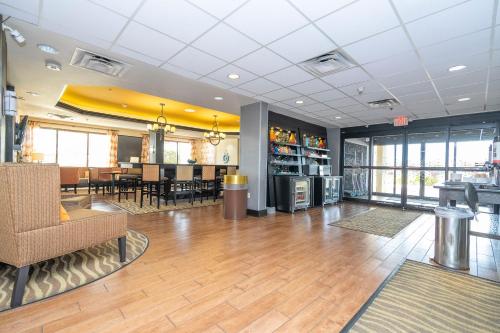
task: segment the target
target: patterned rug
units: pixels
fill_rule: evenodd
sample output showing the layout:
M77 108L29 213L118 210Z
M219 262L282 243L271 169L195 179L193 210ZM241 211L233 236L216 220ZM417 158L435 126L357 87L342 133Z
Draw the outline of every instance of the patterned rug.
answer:
M145 201L141 209L139 200L136 202L132 199L118 201L116 200L109 200L108 202L125 210L130 213L134 215L144 214L156 212L170 211L195 208L219 205L223 204L223 200L219 199L214 202L212 199L204 200L202 204L200 201L195 201L193 205L187 201L177 201L177 205L175 205L171 202L167 205L161 204L158 210L156 204L156 200L154 197L153 201L153 205L149 205L149 201Z
M370 301L365 304L357 315L346 325L343 332L481 332L500 332L500 283L464 274L425 264L407 260L394 275Z
M113 240L94 247L72 253L53 259L35 264L31 266L30 272L23 299L23 306L82 286L113 273L134 261L144 253L148 246L148 237L138 232L128 229L127 238L127 262L121 263L119 259L117 240ZM0 311L9 310L14 280L15 268L5 264L0 264Z
M367 233L388 237L393 237L422 214L421 212L409 211L404 211L399 209L389 208L376 208L366 212L350 217L341 220L328 225L346 228Z

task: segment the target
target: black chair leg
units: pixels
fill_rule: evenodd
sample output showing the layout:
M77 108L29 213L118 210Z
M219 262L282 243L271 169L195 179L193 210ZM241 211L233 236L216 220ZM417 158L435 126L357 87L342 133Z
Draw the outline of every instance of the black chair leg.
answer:
M28 280L29 266L30 265L28 265L18 268L17 267L16 275L13 292L12 293L11 304L11 308L19 307L22 303L23 298L26 284Z
M74 193L77 194L77 185L74 185Z
M125 262L126 260L126 236L125 236L118 238L118 244L119 250L120 262Z
M160 207L160 203L161 187L160 182L158 182L157 184L156 182L156 187L157 203L157 209L161 208Z
M140 205L141 209L143 207L143 203L144 189L144 184L141 184L140 197Z

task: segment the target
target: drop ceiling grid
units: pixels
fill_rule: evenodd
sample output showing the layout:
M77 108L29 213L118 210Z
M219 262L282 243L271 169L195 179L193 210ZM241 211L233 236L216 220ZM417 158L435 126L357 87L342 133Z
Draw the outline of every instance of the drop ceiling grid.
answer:
M238 66L236 62L263 49L290 63L289 68L297 65L285 57L286 50L278 53L269 46L290 36L307 27L312 32L317 32L328 39L334 45L338 45L335 34L330 35L318 26L318 22L336 14L342 15L342 11L359 8L358 15L367 15L366 10L363 14L363 8L370 8L365 4L372 0L342 1L337 9L333 4L322 5L333 6L334 10L328 11L321 15L310 18L312 11L307 6L314 6L312 2L300 0L281 0L273 2L272 6L284 6L289 11L296 11L303 19L296 17L296 22L290 22L291 30L282 33L275 38L260 42L243 31L236 29L234 25L229 24L234 31L255 43L256 47L230 61L225 60L205 50L194 45L197 41L220 25L228 25L229 19L251 3L256 6L265 3L261 0L240 1L229 10L225 9L223 14L216 16L213 10L207 11L206 5L199 1L191 0L170 0L168 4L173 4L173 9L177 5L182 6L186 5L194 11L200 12L201 17L207 17L207 22L213 22L213 24L207 24L208 28L203 31L191 40L182 40L170 34L171 30L167 32L157 30L146 22L137 22L136 17L146 3L154 0L129 0L130 7L124 8L113 7L120 2L111 0L104 3L88 0L78 0L78 4L82 6L86 3L98 6L109 11L110 23L113 19L113 15L126 18L126 21L107 49L117 52L114 47L125 30L129 27L130 23L135 22L175 40L183 43L183 48L163 62L157 67L177 68L181 71L186 71L190 72L190 68L179 66L170 62L178 54L189 48L193 48L218 60L215 64L220 62L220 66L215 65L211 70L204 74L190 77L198 77L198 80L211 82L219 87L223 87L231 91L271 102L287 105L287 108L297 110L307 115L307 111L295 106L291 106L264 95L270 92L279 90L284 88L289 89L291 85L274 82L270 84L265 81L261 81L268 86L277 88L270 91L261 91L257 93L245 90L244 88L248 81L232 85L220 80L220 76L214 79L215 73L228 66L237 70L239 68L255 76L254 80L268 80L267 76L283 69L279 68L275 71L261 75L242 66ZM418 60L443 107L446 111L446 105L440 95L441 91L435 84L433 75L428 70L428 65L419 52L423 45L416 45L412 38L412 30L406 27L413 24L422 24L423 20L434 20L440 15L445 15L449 13L464 10L462 6L477 7L482 1L494 4L491 23L487 27L491 33L489 52L489 63L485 65L487 73L484 90L484 102L481 107L482 111L488 109L488 98L495 102L500 96L500 91L497 96L492 96L492 92L488 95L488 88L490 84L490 74L493 61L496 19L498 10L498 0L448 1L444 4L428 0L427 5L412 11L407 8L402 0L377 0L380 4L389 5L398 21L400 25L394 26L388 24L373 33L369 28L360 40L343 40L341 49L347 49L370 42L370 38L380 38L395 29L402 29L412 46L412 50L417 56ZM341 108L334 108L326 104L329 101L317 100L310 96L319 93L315 91L302 96L305 98L309 97L320 105L336 114L340 114L359 121L360 125L365 123L363 116L357 117L352 114L342 112ZM355 57L355 63L369 76L369 81L358 83L360 84L374 82L381 86L387 95L399 98L381 80L379 75L372 75L369 67L365 68L365 64L358 64ZM337 92L356 102L366 105L366 101L360 100L355 96L347 95L340 89L322 78L318 79ZM54 5L54 0L37 1L30 0L34 7L38 2L38 23L44 12L43 6ZM0 1L1 5L15 9L27 14L34 15L20 8L12 1ZM395 54L369 62L370 67L376 66L377 62L396 56ZM407 110L412 117L419 118L426 113L413 113L409 107ZM450 38L444 40L436 41L435 46L458 37L456 36L446 36ZM120 46L140 55L140 51L135 50L124 45ZM324 120L332 123L331 117L326 112ZM466 31L465 36L470 35L477 31ZM227 47L236 47L228 40ZM147 54L142 53L144 57L154 58ZM406 82L405 86L418 82ZM380 116L380 120L386 120L389 118ZM412 102L407 106L415 106ZM316 77L309 81L318 80ZM475 16L472 20L479 20ZM473 21L470 26L475 26ZM261 10L267 10L264 6ZM247 32L248 27L244 27Z

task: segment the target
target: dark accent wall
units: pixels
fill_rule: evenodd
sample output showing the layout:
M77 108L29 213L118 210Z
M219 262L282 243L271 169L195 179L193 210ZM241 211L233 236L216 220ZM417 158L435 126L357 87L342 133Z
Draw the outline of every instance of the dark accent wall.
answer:
M141 157L142 147L142 138L138 137L119 135L118 138L118 162L129 162L131 157Z
M280 127L284 129L296 130L298 134L306 134L324 137L327 138L327 131L325 127L320 126L302 121L291 117L272 112L272 109L269 113L268 124L269 122L269 127Z
M7 48L4 30L0 30L0 87L0 162L4 162L6 155L6 134L7 136L6 127L7 123L6 118L3 113L4 112L3 107L4 94L6 89L7 79L7 73L6 69L7 59ZM0 20L3 20L2 16L0 14Z

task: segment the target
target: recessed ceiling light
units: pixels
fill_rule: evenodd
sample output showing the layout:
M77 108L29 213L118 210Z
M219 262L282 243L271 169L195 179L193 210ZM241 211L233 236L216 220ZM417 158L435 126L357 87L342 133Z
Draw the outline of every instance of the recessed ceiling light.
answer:
M448 69L450 72L463 70L464 69L468 67L464 65L455 65L457 66L453 66Z
M128 106L128 104L125 104L125 103L121 105L123 108L127 108Z
M196 112L196 110L188 108L188 109L183 110L188 113L192 113Z
M294 102L297 104L303 104L304 103L303 100L298 100Z
M223 100L223 97L217 96L213 98L215 99L214 100L220 101Z
M336 116L335 119L341 119L341 116Z
M462 98L459 98L457 101L459 102L463 102L468 101L472 98L466 97Z
M37 46L41 51L49 54L53 54L54 55L59 53L59 51L55 48L49 45L45 44L37 44Z
M31 91L27 91L26 93L32 96L36 97L40 95L39 93Z
M45 65L47 69L55 71L61 71L61 65L55 62L48 61Z
M228 76L229 79L235 80L240 78L240 76L238 74L234 73L230 73Z

